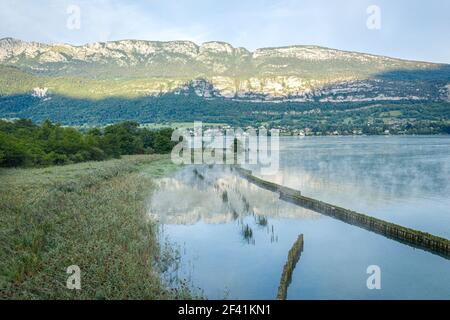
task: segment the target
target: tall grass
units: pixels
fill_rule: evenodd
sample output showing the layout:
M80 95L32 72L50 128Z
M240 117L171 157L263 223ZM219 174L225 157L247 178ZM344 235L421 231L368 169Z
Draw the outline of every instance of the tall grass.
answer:
M144 199L152 192L154 178L165 174L174 168L170 163L168 156L132 156L117 160L38 169L9 169L0 171L0 298L5 299L166 299L189 298L189 289L169 290L163 286L157 266L159 247L156 241L156 227L146 216ZM81 269L81 290L73 291L66 288L67 277L66 268L77 264Z

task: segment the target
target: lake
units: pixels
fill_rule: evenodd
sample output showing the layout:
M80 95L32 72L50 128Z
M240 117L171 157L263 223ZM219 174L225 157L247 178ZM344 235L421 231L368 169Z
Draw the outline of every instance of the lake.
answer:
M178 249L179 260L175 267L167 272L167 280L185 277L193 288L200 288L209 299L272 299L276 297L281 276L289 251L299 235L304 234L304 247L294 271L287 295L287 299L450 299L450 260L409 246L320 214L280 200L277 194L261 189L238 176L231 168L223 166L187 166L173 175L158 181L158 188L149 201L149 215L161 222L160 241ZM361 136L357 137L280 137L280 170L274 175L263 178L301 191L305 195L408 227L450 238L450 136ZM381 271L381 290L369 290L367 284L369 266L379 266Z

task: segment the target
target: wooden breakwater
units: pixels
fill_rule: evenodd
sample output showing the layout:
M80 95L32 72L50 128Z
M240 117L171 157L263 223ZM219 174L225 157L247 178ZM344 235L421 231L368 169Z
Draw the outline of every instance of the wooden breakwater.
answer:
M311 198L303 196L300 191L289 188L264 180L253 175L251 171L242 168L238 166L236 168L240 175L256 185L267 190L279 193L281 199L334 218L344 222L384 236L415 248L422 249L450 260L450 240L423 232L398 225L360 213L330 204Z
M287 292L288 288L291 283L292 279L292 274L298 262L304 247L304 237L302 233L298 238L290 250L288 254L288 258L283 270L277 295L277 300L286 300L287 296Z

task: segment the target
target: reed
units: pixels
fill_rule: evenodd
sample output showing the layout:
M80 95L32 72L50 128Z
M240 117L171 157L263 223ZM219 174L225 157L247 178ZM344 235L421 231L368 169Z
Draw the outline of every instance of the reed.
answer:
M175 169L168 156L131 156L104 162L94 162L40 169L5 169L0 171L0 299L161 299L188 298L190 294L188 288L168 289L161 283L159 263L160 250L157 241L155 224L146 217L145 201L154 188L154 178L162 176ZM74 291L66 289L66 267L77 264L81 270L81 290Z

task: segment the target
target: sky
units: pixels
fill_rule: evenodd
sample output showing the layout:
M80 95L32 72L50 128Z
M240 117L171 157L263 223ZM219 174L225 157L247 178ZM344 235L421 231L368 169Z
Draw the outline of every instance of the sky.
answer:
M0 0L0 38L11 37L23 40L50 43L67 43L77 45L100 41L131 39L168 41L173 40L190 40L200 44L207 41L225 41L236 47L245 47L250 50L259 48L292 45L317 45L346 50L370 53L415 60L450 63L450 1L445 0L222 0L61 0Z

